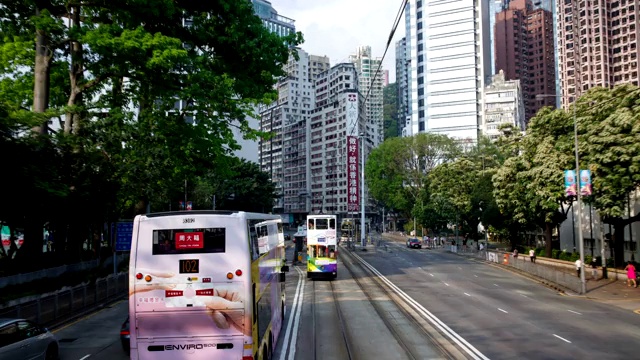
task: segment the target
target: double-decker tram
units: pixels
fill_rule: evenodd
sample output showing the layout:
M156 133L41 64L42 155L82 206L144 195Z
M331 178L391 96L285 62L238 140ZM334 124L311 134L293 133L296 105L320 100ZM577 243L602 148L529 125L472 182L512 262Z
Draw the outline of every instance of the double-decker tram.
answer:
M361 218L343 218L341 222L340 228L341 232L340 237L340 241L346 241L350 240L356 242L360 242L361 224ZM368 218L365 224L365 234L370 234L370 224Z
M134 223L129 271L130 357L135 360L224 359L270 359L282 328L285 308L284 273L289 270L284 264L284 235L280 217L276 215L223 211L183 211L140 215L135 218Z
M337 234L336 230L337 222L337 215L307 215L307 277L320 277L320 276L333 278L337 278Z

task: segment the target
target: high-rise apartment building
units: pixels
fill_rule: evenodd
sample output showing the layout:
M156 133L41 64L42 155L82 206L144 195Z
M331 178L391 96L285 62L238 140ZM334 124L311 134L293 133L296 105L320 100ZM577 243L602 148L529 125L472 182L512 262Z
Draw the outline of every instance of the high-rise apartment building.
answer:
M396 55L395 59L397 95L397 115L398 119L397 126L397 134L402 134L402 130L407 124L407 120L410 101L409 98L410 91L409 84L410 60L406 37L403 37L402 39L396 42L395 49Z
M324 72L330 69L330 60L328 56L309 55L309 80L313 85L320 74L320 73Z
M483 127L483 134L493 140L497 139L501 134L500 127L505 124L512 125L521 131L525 130L525 122L524 105L521 93L520 80L514 80L506 81L504 73L501 69L498 74L493 76L491 84L484 88L484 115L485 123Z
M277 101L260 109L260 130L273 133L271 138L261 139L259 150L259 161L262 170L269 174L272 180L276 185L276 191L279 196L274 207L274 211L301 215L309 212L311 202L309 196L311 192L309 166L309 146L308 141L310 128L309 117L314 109L315 95L314 85L316 76L324 69L329 68L329 58L311 55L300 49L296 49L298 54L298 61L292 55L285 66L286 76L277 83L278 95Z
M558 4L558 26L560 73L562 84L562 104L565 108L592 87L600 86L611 87L621 83L631 83L639 86L638 58L639 52L638 48L640 5L640 0L567 0Z
M352 154L360 154L362 141L364 140L365 158L373 147L373 133L366 133L371 127L367 126L366 113L366 106L363 95L358 89L359 79L355 65L351 63L341 63L320 74L315 83L316 93L315 108L310 118L310 135L309 139L310 159L311 213L328 213L346 216L349 211L349 204L358 205L360 197L359 186L361 157ZM349 141L357 142L349 145ZM365 137L359 136L364 132Z
M491 75L491 58L489 50L490 39L488 2L479 0L458 0L443 2L430 2L418 0L409 0L409 8L406 12L407 35L407 44L410 54L410 90L409 121L402 134L408 136L423 132L431 132L444 134L464 142L476 143L482 122L482 95L486 78Z
M494 34L495 54L495 67L496 71L504 70L505 80L520 80L525 108L525 121L528 122L542 106L555 106L556 102L555 98L551 96L536 98L537 94L556 95L556 71L554 50L553 19L551 12L542 8L535 8L531 0L511 0L506 7L496 15Z
M263 20L264 26L272 32L281 36L285 36L295 32L294 20L278 14L278 13L272 6L270 1L262 0L252 0L255 14Z
M383 88L384 86L382 69L378 70L382 62L381 57L373 58L370 46L361 46L357 48L356 53L349 56L349 62L354 64L358 74L358 88L365 98L367 126L371 128L368 132L372 133L374 144L376 146L384 141Z
M251 2L254 8L254 12L262 21L264 25L270 32L275 33L281 36L285 36L295 32L294 19L287 18L278 14L269 1L261 0L252 0ZM241 148L233 153L237 156L261 164L262 159L260 157L261 152L258 141L251 139L244 139L242 134L237 128L233 128L234 138ZM261 128L260 120L248 116L246 119L250 128L257 129ZM259 113L262 108L257 108L255 112ZM278 206L282 207L281 202Z

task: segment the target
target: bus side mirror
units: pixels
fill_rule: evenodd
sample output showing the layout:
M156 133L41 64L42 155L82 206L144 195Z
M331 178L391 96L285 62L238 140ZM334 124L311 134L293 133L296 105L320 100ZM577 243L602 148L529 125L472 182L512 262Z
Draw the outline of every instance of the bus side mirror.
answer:
M287 265L283 265L281 268L281 271L284 272L289 272L289 267Z
M285 282L286 276L285 278L285 274L286 273L283 272L279 273L279 282Z

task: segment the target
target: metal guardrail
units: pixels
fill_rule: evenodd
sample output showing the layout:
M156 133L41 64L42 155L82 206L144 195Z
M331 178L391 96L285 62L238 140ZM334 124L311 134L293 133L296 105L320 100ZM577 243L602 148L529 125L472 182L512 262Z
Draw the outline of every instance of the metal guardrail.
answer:
M90 270L101 266L105 268L113 266L113 257L108 257L102 264L99 259L82 262L44 269L32 272L0 277L0 289L7 286L21 284L45 278L53 278L61 275L65 273L78 272ZM116 261L118 265L123 261L128 261L129 254L118 254Z
M128 290L128 273L120 273L98 279L92 284L83 284L67 289L58 291L54 294L42 296L34 300L0 309L0 318L6 317L13 318L24 318L45 326L51 327L74 318L81 314L94 309L98 305L113 301L125 295Z

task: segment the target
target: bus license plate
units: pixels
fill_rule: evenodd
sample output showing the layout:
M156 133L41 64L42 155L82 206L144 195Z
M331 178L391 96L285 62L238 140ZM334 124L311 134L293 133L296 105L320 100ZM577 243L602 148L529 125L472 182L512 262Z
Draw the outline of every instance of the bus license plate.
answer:
M199 273L199 259L182 259L180 260L179 261L179 273Z

